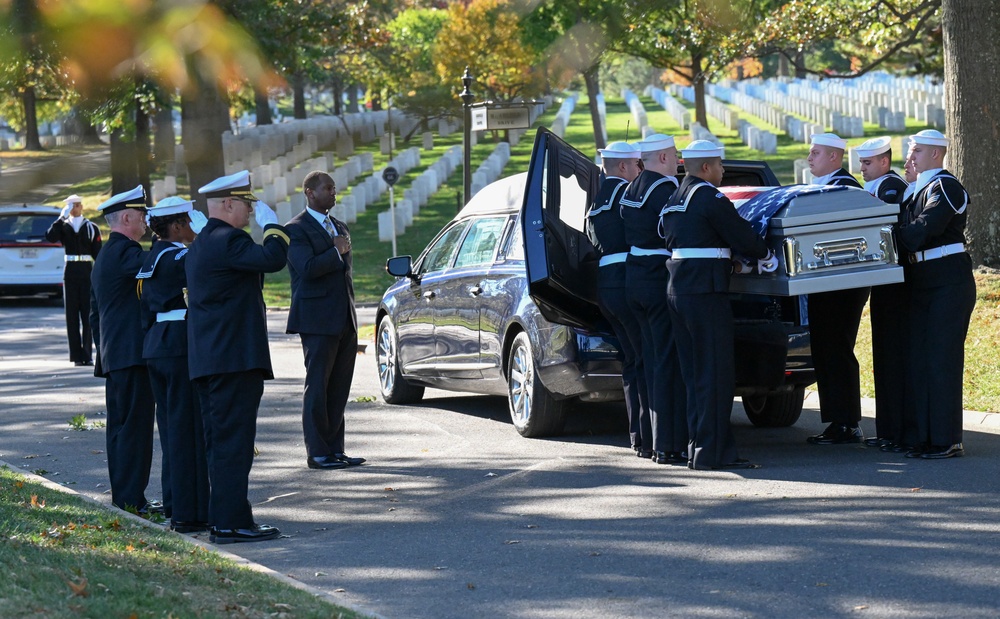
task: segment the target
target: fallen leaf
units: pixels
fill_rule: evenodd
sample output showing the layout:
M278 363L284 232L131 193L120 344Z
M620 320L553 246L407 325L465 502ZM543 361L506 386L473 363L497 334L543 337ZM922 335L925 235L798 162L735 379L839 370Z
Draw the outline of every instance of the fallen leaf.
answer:
M91 453L96 455L104 453L103 450L102 450L95 449L91 450Z
M45 503L44 499L39 500L37 495L31 495L31 501L30 506L33 508L45 508Z
M317 572L314 573L314 577L326 576L329 574L325 574L327 573L317 571Z
M474 584L470 582L466 584L468 589L473 590L476 588Z
M135 549L133 545L132 544L128 544L125 549L127 551L134 551Z
M497 475L496 473L490 472L486 474L485 477L496 477Z
M869 608L869 606L867 605L860 605L854 607L854 610L864 610Z
M388 492L392 492L396 490L395 489L391 487L386 487L385 486L384 491Z
M589 556L601 556L601 553L599 552L593 551L595 552L591 552Z
M339 589L335 589L334 592L341 593L343 593L347 591L343 588L337 588Z
M910 489L910 492L918 492L922 490L922 487L916 487Z
M396 510L396 508L394 507L389 507L387 511L391 512Z
M445 566L436 566L432 569L436 570L441 571L439 570L444 570L449 569Z
M818 587L825 587L829 586L827 583L819 582L815 584Z
M503 543L507 545L518 544L520 543L520 540L507 540Z
M86 578L81 578L78 582L66 581L71 590L73 596L82 597L88 597L89 593L87 590L88 582Z
M532 529L538 528L537 525L531 524L530 524L525 526L527 527L525 528Z

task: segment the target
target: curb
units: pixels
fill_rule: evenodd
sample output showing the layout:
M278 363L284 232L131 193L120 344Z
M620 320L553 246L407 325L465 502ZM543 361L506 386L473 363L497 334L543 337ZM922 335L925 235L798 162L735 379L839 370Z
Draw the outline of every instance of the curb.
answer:
M263 574L336 605L372 619L389 619L384 616L365 608L339 599L335 596L321 589L316 588L265 566L221 549L216 545L191 536L174 532L129 512L113 509L117 517L129 519L143 527L163 531L181 538L187 542L230 560L240 566ZM48 479L18 468L0 459L0 466L26 477L48 489L74 495L79 498L108 512L112 512L112 508L88 496Z
M1000 434L1000 413L984 412L965 410L963 416L963 430L967 431L982 432L994 434ZM862 417L875 419L875 399L862 397L861 401L862 405ZM818 392L814 389L807 389L804 406L819 411Z

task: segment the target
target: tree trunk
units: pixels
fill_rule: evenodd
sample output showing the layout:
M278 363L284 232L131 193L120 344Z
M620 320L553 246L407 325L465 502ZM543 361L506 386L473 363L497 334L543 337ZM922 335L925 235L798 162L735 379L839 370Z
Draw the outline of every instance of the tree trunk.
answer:
M78 111L76 116L80 126L81 144L97 145L102 143L97 127L91 121L87 115Z
M356 113L359 111L358 106L358 88L357 84L352 83L349 87L348 98L348 113Z
M21 96L25 125L25 150L32 151L39 151L43 150L40 143L39 131L37 121L36 98L34 87L28 86L24 91Z
M778 55L778 59L777 76L782 77L788 77L790 74L788 58L785 54L779 53Z
M692 53L692 83L694 88L695 104L695 120L700 124L707 129L708 125L705 98L705 75L702 69L703 65L703 55L696 53Z
M154 118L155 129L154 140L154 161L158 167L169 161L173 161L175 157L175 145L176 141L173 126L172 106L168 104L159 109Z
M229 130L228 113L228 104L223 94L218 91L214 84L201 83L197 91L188 92L182 95L182 141L184 148L184 160L188 173L191 196L198 208L204 212L207 206L205 198L197 192L198 188L223 175L225 170L222 142L222 132Z
M110 138L111 191L112 195L133 189L139 182L136 152L136 142L124 136L123 132L119 129L112 132Z
M151 146L149 118L137 99L136 104L136 113L135 157L138 183L142 185L145 191L147 206L152 206L152 200L150 178L151 156Z
M795 77L799 79L805 79L808 75L805 69L805 59L804 52L798 49L795 54L794 64L795 70Z
M380 89L370 88L369 89L371 104L371 111L380 111L382 108L381 93Z
M255 88L254 93L255 97L256 121L257 126L273 124L268 95L266 89L259 89Z
M589 103L588 104L591 116L594 134L595 144L597 149L602 149L606 147L606 140L604 128L601 122L597 98L600 93L599 82L599 64L595 64L585 70L583 74L586 86Z
M970 243L973 264L1000 267L1000 207L996 202L997 190L1000 186L1000 169L993 155L1000 140L1000 87L993 72L987 68L1000 66L1000 40L996 36L1000 29L1000 0L984 0L972 9L969 2L958 0L944 0L942 19L943 36L947 134L951 138L947 168L960 179L970 195L966 236Z
M301 73L297 73L293 75L294 113L294 118L299 119L303 119L307 118L304 95L305 79Z
M342 113L343 81L339 78L334 78L331 83L331 88L333 93L334 105L333 114L339 117Z

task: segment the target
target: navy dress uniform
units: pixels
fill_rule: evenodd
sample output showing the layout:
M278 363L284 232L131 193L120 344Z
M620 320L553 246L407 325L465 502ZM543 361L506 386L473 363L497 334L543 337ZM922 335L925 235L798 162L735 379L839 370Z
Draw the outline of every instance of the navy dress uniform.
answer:
M904 440L915 447L906 456L936 459L965 455L962 443L964 345L976 299L976 290L971 258L965 250L965 228L970 197L958 179L941 167L928 168L919 166L914 194L904 204L904 220L898 227L897 238L902 249L906 280L910 287L908 352L912 366L908 374L906 416L904 420ZM914 157L922 157L927 152L938 148L941 163L949 139L936 130L924 130L913 136Z
M107 434L107 457L113 504L122 509L132 509L142 513L160 508L157 504L148 502L145 493L149 478L153 451L154 399L145 362L142 354L143 340L139 295L136 277L147 255L138 242L145 229L143 225L128 231L131 237L113 227L94 264L92 275L91 324L97 348L95 375L106 378ZM146 205L144 190L141 185L132 190L115 195L97 208L103 215L108 216L130 209L145 213ZM164 487L164 501L169 498Z
M630 247L625 237L624 223L621 216L620 202L631 179L608 174L603 181L593 205L587 216L587 234L600 255L598 277L598 300L602 313L608 320L618 340L622 357L622 378L631 444L636 452L651 451L653 447L652 430L643 362L631 341L641 341L641 328L628 302L626 291L626 261ZM602 159L613 164L626 160L634 160L637 172L641 153L638 148L625 142L615 142L600 151Z
M904 401L907 357L903 343L908 340L906 325L908 301L908 285L904 282L872 287L869 302L872 338L873 373L875 389L876 415L876 436L866 440L867 445L890 448L900 443ZM864 189L887 204L901 205L907 185L906 181L894 171L866 180ZM891 156L890 137L879 137L867 141L854 149L860 159Z
M681 464L688 460L683 454L687 447L688 431L685 416L685 391L681 376L666 295L668 276L666 264L669 254L657 230L660 211L678 186L676 178L654 171L647 166L627 188L622 198L620 211L624 224L626 242L630 247L626 262L626 286L628 302L641 329L641 340L632 343L642 360L648 393L653 438L652 453L640 451L640 455L652 455L660 463ZM673 138L655 133L637 144L643 153L665 150L674 147ZM643 450L649 449L643 440Z
M347 456L345 452L345 411L355 367L358 340L352 272L353 258L348 227L328 213L335 204L336 189L330 175L312 171L302 182L308 206L285 225L289 240L287 259L291 281L291 303L286 328L286 333L299 334L303 350L306 374L304 384L302 421L308 468L316 469L338 469L362 464L366 459Z
M220 178L198 189L208 199L210 219L188 250L185 268L188 285L188 358L190 374L199 396L205 428L210 484L209 521L212 525L210 541L225 543L271 539L281 534L276 528L255 524L248 496L249 474L253 462L257 414L265 380L273 377L268 345L265 306L262 294L263 274L277 272L285 266L289 238L272 210L259 201L254 210L249 173L244 171ZM242 227L247 225L252 212L264 230L263 244L258 245Z
M870 287L809 294L807 302L811 349L817 382L822 421L830 425L821 433L807 438L807 442L814 444L861 443L864 439L859 423L861 418L860 369L854 350L861 318L870 293ZM815 178L811 184L823 185L863 187L850 173L842 167L825 175ZM833 134L817 134L812 137L812 144L843 150L846 146L846 141Z
M70 361L79 366L92 366L93 348L91 327L89 317L92 267L102 244L102 237L98 226L81 215L72 215L72 211L82 207L82 198L74 194L65 199L66 206L58 219L52 223L46 233L46 241L63 245L65 256L64 284L63 288Z
M684 383L687 387L687 420L690 436L687 452L690 457L689 467L694 469L745 468L752 464L739 458L730 424L735 387L734 324L729 293L733 253L750 258L770 258L776 266L763 240L737 212L734 204L712 184L721 182L723 148L704 140L696 140L682 151L687 175L660 214L661 231L672 255L667 264L670 273L667 294ZM711 160L718 166L710 175L699 164Z
M209 486L204 430L200 406L190 378L188 360L185 290L187 286L185 267L187 248L183 242L169 240L162 230L180 217L185 226L189 225L192 202L179 197L168 197L149 209L150 225L160 238L153 244L137 277L140 283L144 336L143 351L159 416L167 424L160 424L161 443L164 453L164 468L170 470L171 528L182 533L207 530ZM194 237L194 230L185 233Z

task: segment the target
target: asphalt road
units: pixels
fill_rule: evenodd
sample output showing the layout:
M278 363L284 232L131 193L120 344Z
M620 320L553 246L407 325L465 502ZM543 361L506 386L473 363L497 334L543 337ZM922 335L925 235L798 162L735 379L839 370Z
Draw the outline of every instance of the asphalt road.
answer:
M277 525L287 535L273 542L225 546L230 551L328 592L343 602L393 618L766 617L996 617L1000 595L1000 448L995 434L966 431L967 458L942 461L909 460L860 446L810 447L804 437L822 428L817 411L808 409L793 428L761 430L750 427L738 406L733 418L742 455L762 464L760 469L737 472L697 472L640 461L629 453L621 409L590 409L573 420L565 436L549 440L521 440L511 426L503 400L430 391L422 406L396 407L367 399L378 394L372 351L359 357L348 416L348 453L367 457L370 464L344 471L307 470L299 417L302 365L299 341L283 333L284 313L271 313L271 347L277 379L266 384L258 426L258 456L251 477L251 497L257 521ZM81 413L91 421L103 419L103 382L67 362L61 308L34 303L0 301L0 459L109 503L103 429L72 431L67 419ZM155 475L148 495L159 496ZM873 432L873 419L863 421L865 431Z

